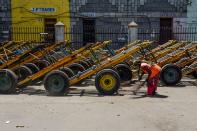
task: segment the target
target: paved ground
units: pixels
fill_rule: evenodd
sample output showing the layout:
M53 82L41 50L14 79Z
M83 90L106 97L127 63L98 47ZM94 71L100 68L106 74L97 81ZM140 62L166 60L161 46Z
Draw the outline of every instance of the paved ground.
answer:
M196 85L185 83L175 87L159 87L159 96L152 98L141 96L144 94L145 88L135 97L130 91L132 87L125 87L120 91L120 95L114 96L98 96L94 86L85 87L81 87L80 90L73 90L68 96L60 97L51 97L47 96L42 87L30 87L21 94L7 95L0 95L0 131L13 131L17 130L28 131L90 131L197 131L197 89ZM79 95L84 91L85 91L83 95Z

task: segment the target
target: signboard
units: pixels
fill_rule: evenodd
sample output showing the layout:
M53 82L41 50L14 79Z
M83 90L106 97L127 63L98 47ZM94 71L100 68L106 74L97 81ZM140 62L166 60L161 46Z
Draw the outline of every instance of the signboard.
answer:
M42 13L51 13L56 12L56 9L54 8L31 8L32 13L33 12Z
M92 17L96 17L97 16L95 12L84 12L80 14L84 15L82 16Z

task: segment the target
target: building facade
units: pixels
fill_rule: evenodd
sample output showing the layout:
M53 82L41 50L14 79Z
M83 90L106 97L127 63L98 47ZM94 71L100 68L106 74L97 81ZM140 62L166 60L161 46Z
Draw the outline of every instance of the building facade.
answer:
M187 9L187 23L188 27L197 27L197 10L196 5L197 7L197 1L195 0L191 0L188 2L190 2Z
M103 40L106 38L100 38L99 33L102 28L109 30L106 28L110 27L114 30L116 30L114 35L113 40L116 41L117 36L119 40L124 40L123 36L118 36L120 31L124 30L130 22L135 21L139 26L139 28L143 28L150 32L149 28L150 29L156 29L150 31L154 34L159 33L160 36L151 35L145 39L150 39L150 37L157 37L153 39L159 40L164 42L165 41L172 38L172 33L173 29L179 26L185 26L187 15L187 9L188 3L187 5L188 0L70 0L71 20L71 27L83 27L83 33L84 35L82 39L87 42ZM162 30L163 26L164 27L169 29L166 31ZM90 32L95 32L95 35L94 35ZM83 38L88 36L88 38Z
M171 38L183 40L183 38L177 30L177 28L190 27L195 28L197 23L197 8L196 10L197 0L55 0L16 0L0 0L0 39L1 41L9 39L16 40L34 40L43 38L42 34L46 35L46 33L53 42L54 38L54 24L59 21L65 24L66 34L66 39L70 39L75 42L81 44L90 42L101 41L111 39L119 44L120 42L125 43L127 40L128 24L134 20L139 26L138 35L139 39L149 39L164 42Z
M20 0L12 0L12 28L13 26L12 35L12 39L15 40L27 40L40 39L41 35L43 35L47 34L49 39L53 41L54 41L54 34L55 30L54 27L57 22L60 21L67 27L70 27L70 24L69 1L67 0ZM21 32L25 35L19 34L17 33ZM27 34L30 34L28 38Z
M9 34L9 28L5 28L8 27L11 25L11 5L10 0L0 0L0 41L8 40L10 35Z

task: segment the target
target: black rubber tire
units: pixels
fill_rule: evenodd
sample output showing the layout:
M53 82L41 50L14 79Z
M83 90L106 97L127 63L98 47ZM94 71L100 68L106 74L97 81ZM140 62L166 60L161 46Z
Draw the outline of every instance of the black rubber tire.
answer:
M88 62L92 65L94 65L94 61L90 58L88 58L87 61L90 61Z
M33 74L31 70L27 67L26 66L22 66L14 70L14 72L17 76L18 77L18 81L20 81L26 79L27 77L32 75Z
M64 53L60 51L61 52L57 52L58 54L60 59L66 56L65 55Z
M38 66L33 63L26 63L25 66L29 68L32 72L34 74L38 72L40 70Z
M193 71L195 72L192 72L192 76L196 79L197 79L197 71Z
M129 67L130 66L128 62L124 61L124 62L118 64L123 64L128 66Z
M91 62L87 59L83 60L90 66L88 67L92 67L93 66Z
M89 64L85 61L83 60L76 62L83 66L86 70L90 68Z
M177 66L172 64L169 64L165 65L162 69L160 74L160 78L163 83L168 86L172 86L177 84L181 81L182 77L182 73L181 69Z
M114 95L117 91L118 93L118 91L120 87L120 77L117 72L111 69L105 69L101 71L96 74L95 81L95 85L98 92L102 95ZM107 87L109 89L104 89L103 85L101 84L102 82L103 77L109 78L108 75L110 75L113 80L114 81L110 81L110 79L106 79L104 82L104 84L111 84L113 82L115 82L114 85L111 85L113 86L109 88Z
M46 60L39 60L35 62L35 66L36 64L40 70L41 70L49 66L51 64Z
M1 59L0 61L0 65L3 65L4 63Z
M58 59L54 56L52 55L50 55L46 57L46 60L51 64L55 63Z
M5 94L7 94L15 92L17 86L18 80L18 79L15 73L12 71L8 69L2 69L4 70L0 70L0 93Z
M51 72L46 75L44 79L44 87L49 94L49 95L56 96L60 96L65 94L68 93L69 89L69 79L67 75L62 71L58 70L55 70Z
M71 69L74 73L76 75L79 73L77 72L81 72L85 71L85 69L82 65L77 63L74 63L67 68Z
M124 64L119 64L115 66L115 68L117 71L120 77L121 81L121 82L130 81L132 78L132 71L130 67L128 65Z
M55 60L59 59L59 57L57 53L54 53L52 54L53 58L57 59Z
M57 52L52 55L57 59L57 60L63 58L65 55L61 52Z
M74 76L75 75L73 71L69 68L65 67L63 67L59 69L64 72L66 74L68 74L66 75L70 78Z

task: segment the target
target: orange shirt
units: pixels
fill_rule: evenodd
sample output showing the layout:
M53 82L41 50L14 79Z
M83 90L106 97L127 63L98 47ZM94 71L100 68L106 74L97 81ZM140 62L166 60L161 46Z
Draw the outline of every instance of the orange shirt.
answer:
M151 66L152 65L150 65L146 63L142 63L141 65L141 69L142 69L144 73L149 74L150 74L150 78L152 78L156 76L160 73L161 69L161 67L156 64Z
M150 70L151 68L151 74L150 78L152 78L158 75L159 75L160 71L161 71L161 67L156 64L152 66L151 66Z

